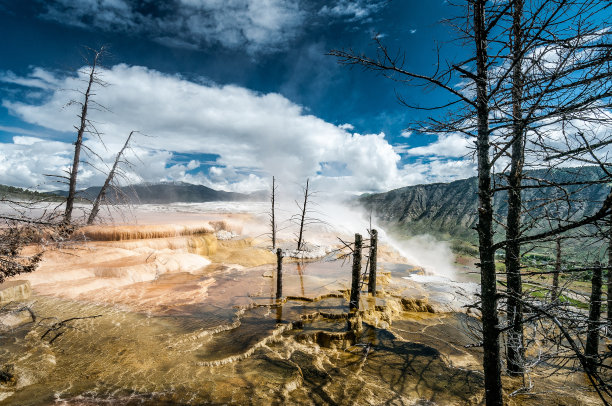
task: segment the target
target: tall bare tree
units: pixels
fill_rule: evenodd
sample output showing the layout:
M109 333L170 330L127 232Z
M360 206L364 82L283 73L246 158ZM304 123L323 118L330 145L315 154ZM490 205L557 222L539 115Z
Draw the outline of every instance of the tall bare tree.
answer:
M431 130L443 133L458 132L472 136L476 139L476 152L478 168L478 231L481 280L480 308L482 313L483 339L482 343L484 351L483 366L485 381L486 405L503 405L501 378L497 287L494 245L492 171L489 116L491 111L491 100L489 70L494 61L489 55L489 34L499 20L499 9L508 10L506 5L493 5L493 18L487 16L487 5L485 0L467 0L463 9L468 18L466 26L456 28L472 48L472 56L469 61L458 63L448 63L452 68L448 71L439 70L431 76L410 72L403 67L404 59L400 56L394 57L377 37L376 41L378 46L378 54L376 58L343 50L332 50L329 54L338 57L342 63L362 65L369 69L381 72L389 78L404 82L415 81L444 90L455 99L441 107L445 108L461 102L467 109L460 118L455 117L444 123L434 120L434 125L427 127ZM452 85L451 81L460 75L469 80L471 88L476 90L474 98ZM466 125L466 116L473 117L472 124ZM465 68L469 65L473 66L475 73Z
M559 292L559 280L561 272L562 266L562 249L561 238L557 237L555 240L555 263L554 267L553 276L551 296L551 301L555 302L558 298Z
M505 186L496 190L508 190L508 210L505 223L506 239L494 247L505 248L507 287L506 309L508 326L503 330L507 332L506 349L507 369L510 374L520 375L524 373L523 300L521 268L521 246L527 241L535 242L534 231L546 228L543 224L549 222L546 239L598 219L583 219L576 225L569 216L565 219L556 216L539 216L538 212L550 212L549 206L558 206L560 201L567 200L566 211L571 217L575 217L576 210L571 210L570 196L575 192L568 189L584 183L578 179L565 185L546 179L529 178L529 185L523 185L525 164L541 168L542 160L559 154L571 161L577 158L575 144L572 148L571 130L576 124L576 119L586 123L602 109L610 95L609 86L600 71L609 61L609 51L605 50L602 32L596 21L605 9L604 3L596 0L575 1L571 0L547 1L534 0L527 3L528 16L524 16L525 1L514 0L508 3L513 8L509 26L510 39L507 44L509 54L508 63L495 70L496 79L493 83L493 125L501 136L495 143L495 160L509 159ZM521 195L524 188L531 190L556 188L558 197L545 201L543 192L526 203ZM561 151L554 134L560 127L565 138L565 153ZM558 272L553 275L558 287ZM524 215L529 221L523 224ZM502 136L507 130L509 137ZM553 287L553 296L558 295ZM526 143L529 147L526 155ZM605 214L606 209L598 214Z
M593 270L593 276L591 280L592 285L590 301L587 334L585 349L585 354L587 361L588 373L594 373L598 362L599 348L599 338L602 297L602 268L601 264L597 264Z
M609 219L608 236L608 258L607 281L607 323L608 321L610 335L612 335L612 215Z
M487 49L488 43L488 31L485 10L486 0L477 0L472 4L473 10L473 23L476 65L476 75L474 79L476 87L477 141L476 145L478 168L478 192L479 202L477 231L479 236L479 249L481 276L481 307L483 326L483 367L485 379L485 398L488 406L503 404L500 363L500 355L497 304L497 286L493 232L493 212L491 182L490 139L489 116L490 111L488 85L488 66L490 62Z
M276 206L277 186L275 182L275 178L273 175L271 193L270 197L271 201L270 220L271 231L272 249L275 250L276 248L277 227L276 212Z
M79 121L79 125L74 127L77 131L77 136L74 144L75 146L72 165L70 169L68 179L69 187L64 216L64 223L71 224L74 202L76 195L77 179L80 161L84 135L92 125L91 120L87 119L92 103L96 103L91 98L95 96L94 85L106 86L106 82L102 81L98 74L98 70L100 61L105 52L105 48L103 46L98 50L90 50L92 55L91 60L89 61L86 73L87 83L85 91L79 91L83 97L82 101L73 100L70 104L78 104L81 108L78 115Z
M304 188L304 196L302 205L296 202L300 210L299 219L299 228L297 246L298 251L303 249L303 237L304 229L307 219L307 207L310 195L309 190L309 179L307 179L306 184Z
M523 174L525 128L524 129L522 104L523 94L523 14L524 0L513 0L512 34L510 40L512 56L512 83L511 88L512 103L511 168L508 177L508 210L506 224L506 238L508 242L505 248L505 264L506 268L508 297L507 306L507 318L512 327L508 332L506 354L508 372L512 374L523 374L524 347L523 328L522 322L523 312L521 301L522 293L522 287L520 255L520 245L514 241L520 234L522 207L521 185Z

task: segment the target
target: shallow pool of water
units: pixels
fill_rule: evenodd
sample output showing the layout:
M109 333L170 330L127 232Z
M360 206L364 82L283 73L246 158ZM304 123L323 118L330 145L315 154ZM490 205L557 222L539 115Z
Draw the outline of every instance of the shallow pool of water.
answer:
M152 281L117 287L103 298L97 293L75 299L37 294L28 301L37 318L35 322L2 333L0 340L0 365L10 366L15 381L0 385L0 398L3 404L41 405L56 402L71 404L247 403L264 404L289 402L299 404L324 403L376 403L380 401L427 399L453 399L463 404L479 392L480 378L473 372L451 368L432 343L410 344L394 328L394 321L383 311L376 314L376 306L385 308L385 300L362 300L368 314L358 334L352 334L347 298L350 285L350 266L338 260L306 263L285 263L283 269L283 302L275 299L276 287L275 266L251 267L210 265L199 273L167 273ZM415 282L400 278L414 273L410 267L382 264L380 289L399 296L408 289L419 289ZM443 395L437 394L438 375L457 383ZM397 297L394 317L398 320L415 318L402 312ZM418 375L431 374L425 383ZM444 336L449 331L441 330L437 335ZM414 323L427 325L422 318ZM466 394L465 385L470 386L470 395Z

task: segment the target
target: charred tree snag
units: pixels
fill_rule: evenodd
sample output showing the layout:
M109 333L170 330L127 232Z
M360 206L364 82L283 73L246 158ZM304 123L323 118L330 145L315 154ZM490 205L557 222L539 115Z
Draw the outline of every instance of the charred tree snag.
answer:
M351 292L350 297L349 310L354 310L352 309L359 310L360 295L360 282L361 272L362 238L361 234L355 234L355 239L353 255L352 276Z
M599 332L601 311L602 293L602 266L596 266L593 271L592 281L592 290L590 299L589 314L587 333L587 338L585 348L585 354L587 366L587 372L593 375L596 371L596 367L598 362L599 342Z
M282 251L279 247L276 252L277 260L277 280L276 299L281 299L282 297L282 261L283 257L282 255Z
M491 182L490 141L489 117L488 68L489 61L487 47L487 32L485 12L486 0L476 0L473 4L473 14L474 36L476 51L475 57L477 70L475 79L476 91L477 134L476 150L478 163L478 220L477 229L479 240L479 248L481 279L481 306L483 329L483 368L485 383L485 396L487 406L503 405L501 374L497 303L498 301L495 262L495 253L493 237L493 212Z
M609 328L610 335L612 335L612 215L609 220L608 241L608 258L607 281L607 321Z
M515 240L520 236L521 228L522 201L521 186L523 174L524 150L524 126L522 114L523 81L522 77L523 39L522 28L523 0L513 0L513 20L511 34L512 60L514 65L512 72L512 134L511 169L508 179L508 206L506 236L507 243L505 251L505 259L508 295L507 306L507 323L513 327L508 331L506 348L507 368L508 373L512 375L522 375L524 371L524 347L523 324L522 287L520 252L522 246Z
M372 296L376 296L376 285L377 263L377 249L378 233L376 229L371 230L369 261L369 270L368 287L368 291Z

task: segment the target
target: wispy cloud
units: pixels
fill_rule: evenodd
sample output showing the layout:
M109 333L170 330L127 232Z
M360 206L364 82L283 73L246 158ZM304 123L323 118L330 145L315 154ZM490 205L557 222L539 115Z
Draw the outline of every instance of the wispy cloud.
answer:
M0 125L0 132L3 132L12 134L29 136L36 137L40 136L40 132L31 130L24 129L19 127L15 127L7 126Z
M371 1L367 0L337 0L331 4L327 4L320 9L319 14L336 17L347 18L352 21L361 20L366 19L381 10L389 2L386 0Z
M173 0L161 2L145 2L134 0L52 0L45 3L43 18L61 23L90 29L141 34L166 45L192 48L215 44L219 44L225 47L244 49L249 53L267 52L283 47L296 35L302 24L306 13L300 9L298 1L290 0Z
M445 135L439 135L437 140L427 145L413 148L404 147L401 152L412 156L418 156L427 157L427 156L459 158L464 157L470 153L470 147L473 147L473 142L463 135L456 133Z
M56 88L58 84L58 81L51 72L49 72L41 68L34 68L32 72L26 77L21 77L10 71L0 72L0 82L10 83L28 87L31 87L48 90Z

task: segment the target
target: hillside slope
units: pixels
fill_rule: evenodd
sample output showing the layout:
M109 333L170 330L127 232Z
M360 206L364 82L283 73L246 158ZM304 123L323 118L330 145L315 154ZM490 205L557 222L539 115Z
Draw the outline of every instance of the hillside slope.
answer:
M41 200L50 201L58 201L61 199L54 194L50 193L43 193L22 188L4 185L0 185L0 200L20 200L43 201Z
M449 183L444 183L410 186L383 193L363 195L359 198L359 204L372 213L374 217L398 233L406 235L431 234L448 238L457 238L475 241L477 236L474 228L477 223L477 179L474 177ZM572 211L574 218L594 213L600 206L610 189L609 184L598 184L587 187L571 186L565 188L572 193L572 204L570 208L565 204L561 206L560 211ZM541 170L528 172L526 177L546 180L552 182L574 182L578 179L592 181L600 179L603 174L599 168L593 167L558 169L549 171ZM542 189L524 189L524 203L534 218L544 214L545 208L541 207L541 202L562 196L561 189L550 187ZM495 213L502 221L507 212L507 191L497 192L494 202ZM526 180L525 184L535 184L535 180ZM503 186L503 181L498 179L498 186ZM498 232L502 231L498 226Z
M215 201L257 201L266 199L267 192L259 192L248 194L220 191L201 185L192 184L181 182L175 182L171 183L139 184L119 188L124 196L122 196L111 190L107 192L107 200L111 202L127 203L164 204L180 202L187 203L195 203ZM78 192L77 196L81 197L88 200L94 200L102 187L90 187ZM57 194L66 196L67 192L58 190Z

